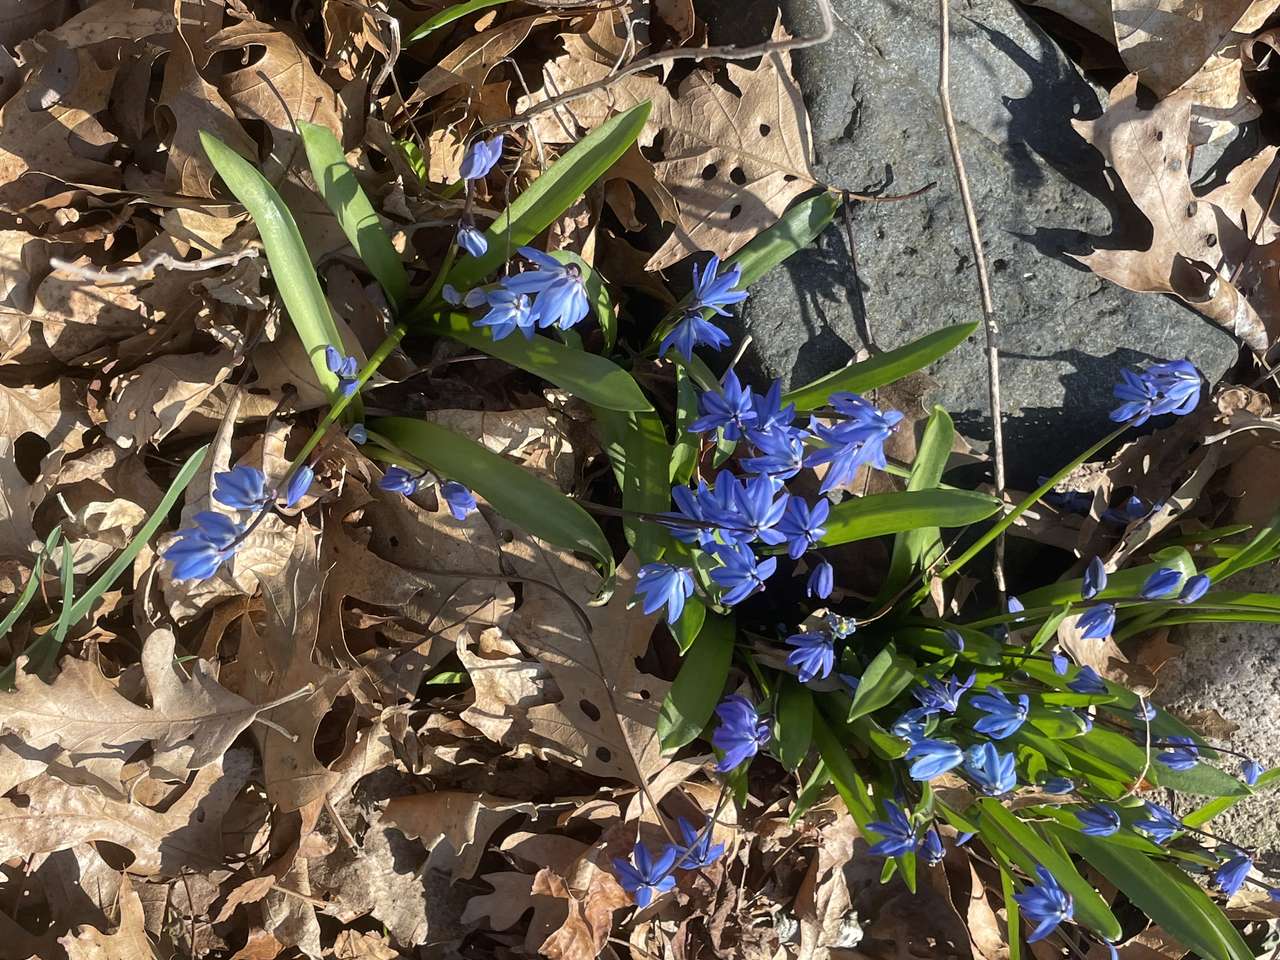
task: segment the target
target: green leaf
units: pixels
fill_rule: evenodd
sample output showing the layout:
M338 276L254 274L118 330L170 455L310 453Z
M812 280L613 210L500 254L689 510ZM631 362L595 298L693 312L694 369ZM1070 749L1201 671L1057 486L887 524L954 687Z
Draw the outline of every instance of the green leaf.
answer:
M404 39L404 46L418 42L438 30L471 13L504 3L509 0L466 0L466 1L449 6L422 23Z
M649 411L653 408L635 381L628 373L606 358L572 348L538 334L529 340L514 334L496 342L485 331L472 327L470 317L457 313L418 319L416 328L447 336L551 382L593 406L622 411Z
M708 615L707 608L696 595L687 599L682 612L675 624L669 625L669 629L678 646L679 650L682 655L687 652L696 639L702 628Z
M848 719L852 721L890 703L900 693L916 680L916 664L909 658L898 654L893 643L888 643L873 659L860 679L851 704Z
M1130 598L1137 596L1148 577L1158 569L1165 567L1175 569L1185 578L1196 574L1195 562L1186 548L1176 547L1162 550L1153 555L1156 562L1128 568L1109 575L1106 589L1098 594L1098 599ZM1018 596L1025 608L1030 609L1047 606L1057 606L1068 602L1080 600L1083 583L1082 577L1058 582L1027 592Z
M406 418L380 418L369 423L370 436L375 433L425 464L442 477L458 481L481 495L501 514L534 535L560 547L593 556L604 569L606 578L611 577L614 567L611 548L595 520L574 501L524 468L488 450L479 443L433 423Z
M368 198L346 160L339 142L327 127L301 121L299 127L313 178L325 203L334 214L353 248L381 285L390 303L397 306L403 303L408 293L408 278L399 255L384 230Z
M834 372L786 394L783 403L794 403L800 412L817 409L826 405L832 392L845 391L860 393L889 384L938 360L972 335L979 325L975 322L951 326L927 335L904 346Z
M977 492L954 490L922 490L876 494L848 499L833 508L825 525L826 533L821 540L824 545L831 546L924 527L959 527L985 519L1000 510L999 500Z
M11 609L0 623L0 638L5 637L34 597L42 579L45 564L58 544L61 534L61 526L57 524L49 534L34 561L31 572L18 598Z
M1006 908L1007 924L1008 960L1021 960L1022 940L1020 929L1020 906L1014 898L1015 889L1013 875L1001 865L1000 872L1002 897Z
M1250 542L1234 555L1205 571L1215 584L1220 582L1235 574L1264 562L1273 557L1280 548L1280 510L1267 523L1261 527Z
M672 453L661 419L653 412L628 413L594 408L603 446L613 465L622 494L623 509L632 513L658 513L671 509L671 496L668 478ZM668 533L655 522L628 515L623 522L628 542L644 563L656 561L669 541Z
M1219 908L1198 886L1179 870L1129 849L1055 825L1046 825L1047 829L1115 885L1162 929L1202 956L1214 960L1252 960L1255 955Z
M941 552L940 528L936 525L925 525L907 529L896 535L888 573L878 598L881 603L896 594L912 575L921 571ZM950 456L955 434L953 421L943 408L935 406L926 424L906 487L908 491L932 490L938 487Z
M812 741L814 710L812 694L792 676L786 674L781 680L776 718L777 736L777 755L784 767L792 771L797 770L807 755Z
M646 101L610 119L591 132L560 157L510 204L485 233L489 250L480 257L469 257L455 266L449 275L449 281L460 290L467 290L509 260L516 247L527 244L553 223L591 187L637 139L649 115L651 105Z
M662 750L666 752L677 750L697 738L710 720L726 683L734 646L736 627L733 617L708 615L697 638L684 657L679 671L662 705L657 724L657 730Z
M808 812L822 795L825 787L830 781L830 776L826 768L825 762L819 759L815 764L809 776L803 785L798 795L792 811L788 818L788 824L794 826L804 814Z
M673 447L669 473L669 482L672 486L688 484L696 466L700 443L700 437L687 429L698 414L698 393L684 364L677 364L675 369L676 383L676 395L675 428L677 441Z
M1259 778L1255 786L1250 789L1248 794L1213 799L1182 818L1184 823L1189 827L1197 828L1201 827L1236 804L1246 796L1267 789L1280 782L1280 768L1274 768L1263 773Z
M1085 734L1087 726L1083 718L1075 712L1064 707L1050 707L1033 705L1028 712L1027 722L1049 738L1057 740L1074 738Z
M1097 891L1079 874L1071 860L1037 833L1034 828L1017 817L994 798L984 798L978 801L980 809L979 821L983 838L1031 875L1037 866L1045 866L1075 902L1076 919L1107 940L1119 940L1122 934L1121 926Z
M1247 786L1212 764L1202 762L1187 771L1175 771L1155 761L1155 755L1163 751L1159 748L1152 748L1152 758L1148 765L1144 747L1116 732L1095 727L1090 733L1076 741L1081 748L1097 759L1103 760L1123 770L1132 778L1142 775L1145 768L1145 778L1154 784L1179 791L1214 797L1247 795L1249 790Z
M338 380L325 364L325 347L332 346L343 354L347 353L330 311L302 237L290 212L277 192L255 167L210 133L201 130L199 137L206 154L227 187L252 216L264 246L278 293L311 361L319 384L336 400Z

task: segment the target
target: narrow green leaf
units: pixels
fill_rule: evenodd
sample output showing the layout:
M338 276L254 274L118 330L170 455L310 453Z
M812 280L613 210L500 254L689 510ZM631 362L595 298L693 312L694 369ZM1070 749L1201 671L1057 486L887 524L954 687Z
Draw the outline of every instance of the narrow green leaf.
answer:
M1152 748L1152 757L1149 763L1143 746L1116 732L1095 727L1090 733L1076 741L1090 755L1122 769L1133 779L1145 773L1145 779L1159 786L1171 788L1178 791L1213 797L1248 795L1249 787L1212 764L1202 762L1185 771L1177 771L1155 761L1154 755L1163 751L1159 748Z
M848 499L833 508L825 525L826 533L822 539L823 544L829 546L925 527L959 527L985 519L1000 510L999 500L977 492L957 490L922 490L876 494Z
M896 594L912 575L924 570L941 551L941 534L938 525L923 525L905 530L896 535L888 573L878 599L881 603ZM935 406L926 424L906 487L908 491L932 490L938 487L950 456L955 434L953 421L943 408Z
M1263 773L1259 778L1255 786L1251 788L1249 794L1214 798L1181 819L1189 827L1197 828L1201 827L1248 796L1269 788L1280 782L1280 768L1274 768Z
M254 166L207 131L201 131L199 137L206 154L227 187L252 216L264 246L278 292L311 361L319 384L329 392L331 399L337 399L337 377L327 369L324 349L331 345L346 355L346 350L330 311L302 237L292 216L279 194Z
M726 266L738 265L741 270L740 286L745 287L759 279L775 266L783 262L799 251L808 247L832 220L839 207L839 199L830 193L822 193L799 202L792 207L773 225L757 234L747 244L726 260Z
M845 749L819 712L815 711L812 726L813 743L817 748L838 793L844 801L861 833L870 844L883 838L866 830L867 825L876 819L876 812L865 784Z
M788 818L788 824L794 826L804 814L808 812L821 796L831 779L824 762L820 758L815 764L809 776L803 785L797 798L792 811Z
M1196 573L1195 563L1189 552L1183 546L1162 550L1153 555L1154 562L1121 570L1109 575L1106 589L1098 594L1098 599L1130 598L1138 595L1147 578L1158 569L1165 567L1175 569L1185 577L1190 577ZM1022 594L1018 596L1025 608L1032 609L1044 606L1055 606L1080 599L1084 579L1076 578L1057 582Z
M0 623L0 640L6 635L19 618L31 601L40 585L43 574L44 566L52 552L56 548L61 535L61 525L53 528L33 562L32 570L19 596L13 606Z
M1162 929L1202 956L1214 960L1252 960L1255 955L1219 908L1204 891L1179 870L1129 849L1055 825L1050 823L1045 829L1052 832L1069 848L1083 857L1110 882L1114 884Z
M687 599L681 615L674 624L669 625L669 629L678 646L679 651L682 655L687 652L696 639L704 624L708 613L706 606L696 595Z
M834 372L784 395L783 403L794 403L800 412L814 410L826 405L831 394L840 391L862 393L895 381L936 361L967 339L978 328L976 322L951 326L927 335L904 346Z
M672 454L661 419L653 412L618 412L597 407L593 410L604 450L610 459L621 490L624 509L632 514L664 512L671 508L669 473ZM644 563L656 561L669 541L669 536L657 523L631 515L622 519L627 540Z
M1033 705L1028 712L1027 722L1050 739L1069 739L1085 734L1087 726L1083 718L1074 711L1064 707L1052 707Z
M804 760L809 751L812 740L814 709L812 694L792 676L786 675L781 680L776 720L778 758L788 770L795 771Z
M609 578L614 568L611 548L595 520L578 504L524 468L488 450L478 443L434 423L406 418L381 418L370 423L369 430L414 457L444 478L456 480L482 495L498 512L534 535L563 548L578 551L596 558Z
M916 665L910 658L898 654L893 643L889 643L872 660L860 679L852 700L848 717L851 721L870 713L889 703L916 679L915 669Z
M697 738L710 720L726 683L734 645L736 626L733 617L708 615L697 638L684 657L679 671L661 707L657 725L657 730L662 750L666 752L677 750Z
M1015 889L1013 875L1001 865L1000 872L1002 896L1006 908L1007 926L1008 960L1021 960L1022 944L1022 939L1020 927L1020 906L1014 898Z
M984 798L978 801L980 809L979 822L984 840L1007 856L1029 874L1033 874L1036 866L1045 866L1075 902L1076 919L1105 939L1118 940L1123 933L1120 925L1101 896L1079 873L1069 857L1064 856L1029 825L1008 810L996 799Z
M1259 528L1253 539L1237 553L1205 571L1215 584L1220 582L1235 574L1266 561L1275 555L1280 546L1280 511L1277 511L1267 523Z
M591 132L560 157L510 204L485 233L489 250L481 257L470 257L456 265L449 275L449 281L460 290L469 289L508 260L517 246L527 244L554 222L587 191L637 139L649 115L651 105L646 101L610 119Z
M447 7L418 26L404 40L405 46L418 42L438 30L471 13L508 2L508 0L466 0Z
M682 363L675 367L676 383L676 397L675 428L677 440L673 448L669 474L670 485L684 485L689 482L696 465L700 444L698 435L691 433L688 428L698 414L698 394L687 368Z
M321 196L338 221L350 244L381 285L390 303L399 307L407 297L409 284L401 259L384 230L368 198L346 160L339 142L327 127L301 121L299 127L312 175Z

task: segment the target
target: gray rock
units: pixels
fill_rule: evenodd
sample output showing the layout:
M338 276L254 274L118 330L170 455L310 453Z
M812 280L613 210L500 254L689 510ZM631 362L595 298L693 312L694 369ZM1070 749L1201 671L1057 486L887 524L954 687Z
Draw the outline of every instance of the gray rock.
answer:
M1228 335L1169 298L1130 293L1086 271L1066 255L1088 251L1085 235L1111 235L1115 224L1146 222L1108 183L1101 156L1074 132L1068 120L1100 115L1098 95L1048 37L1008 0L953 1L951 90L1001 323L1006 447L1015 483L1058 466L1110 428L1111 389L1122 366L1154 358L1190 357L1213 381L1234 362L1238 350ZM746 360L758 373L800 384L846 363L863 343L868 324L879 347L890 350L943 326L981 318L971 253L936 96L938 54L936 5L922 0L833 0L837 33L829 44L795 54L794 68L811 113L819 175L831 185L862 193L903 194L936 180L938 186L921 198L898 203L859 203L851 214L857 249L855 275L838 218L817 242L755 284L738 323L755 338ZM981 332L931 370L942 385L939 399L973 437L989 437L985 355ZM797 34L818 30L813 0L782 0L788 25ZM769 21L757 13L735 14L738 26Z

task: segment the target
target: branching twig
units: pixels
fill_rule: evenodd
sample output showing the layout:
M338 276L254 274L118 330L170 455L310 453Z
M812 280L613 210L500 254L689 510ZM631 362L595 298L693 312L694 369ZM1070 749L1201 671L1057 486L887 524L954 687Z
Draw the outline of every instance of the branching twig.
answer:
M256 246L251 246L236 252L194 261L177 260L171 253L160 253L139 264L115 270L98 270L76 264L58 257L51 257L49 263L54 270L69 275L75 279L103 283L126 283L144 279L160 268L178 271L200 272L222 266L233 265L243 260L258 257L262 251Z
M946 134L974 255L983 312L989 375L989 402L992 419L994 478L997 496L1003 499L1005 488L1005 478L998 349L998 330L981 236L970 192L949 93L950 61L949 0L939 0L939 27L940 59L938 91ZM1002 609L1005 603L1006 587L1004 575L1004 537L1002 533L995 541L994 575Z

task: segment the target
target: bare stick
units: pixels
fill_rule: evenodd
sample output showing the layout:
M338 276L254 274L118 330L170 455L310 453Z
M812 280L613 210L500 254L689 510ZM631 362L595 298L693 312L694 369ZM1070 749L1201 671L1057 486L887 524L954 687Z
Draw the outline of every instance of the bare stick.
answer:
M989 375L989 403L992 418L994 479L997 496L1003 499L1005 491L1005 476L998 350L998 329L983 246L960 146L949 93L950 61L949 0L939 0L939 17L940 61L938 90L946 133L974 255L983 312ZM1004 534L995 540L995 559L993 569L1001 607L1005 606L1006 586L1004 574Z
M237 252L193 261L178 260L168 253L160 253L140 264L116 270L98 270L82 266L57 257L51 257L49 263L54 270L71 276L76 279L92 282L125 283L144 279L160 268L171 270L200 272L222 266L233 265L243 260L258 257L261 251L257 246L251 246Z

